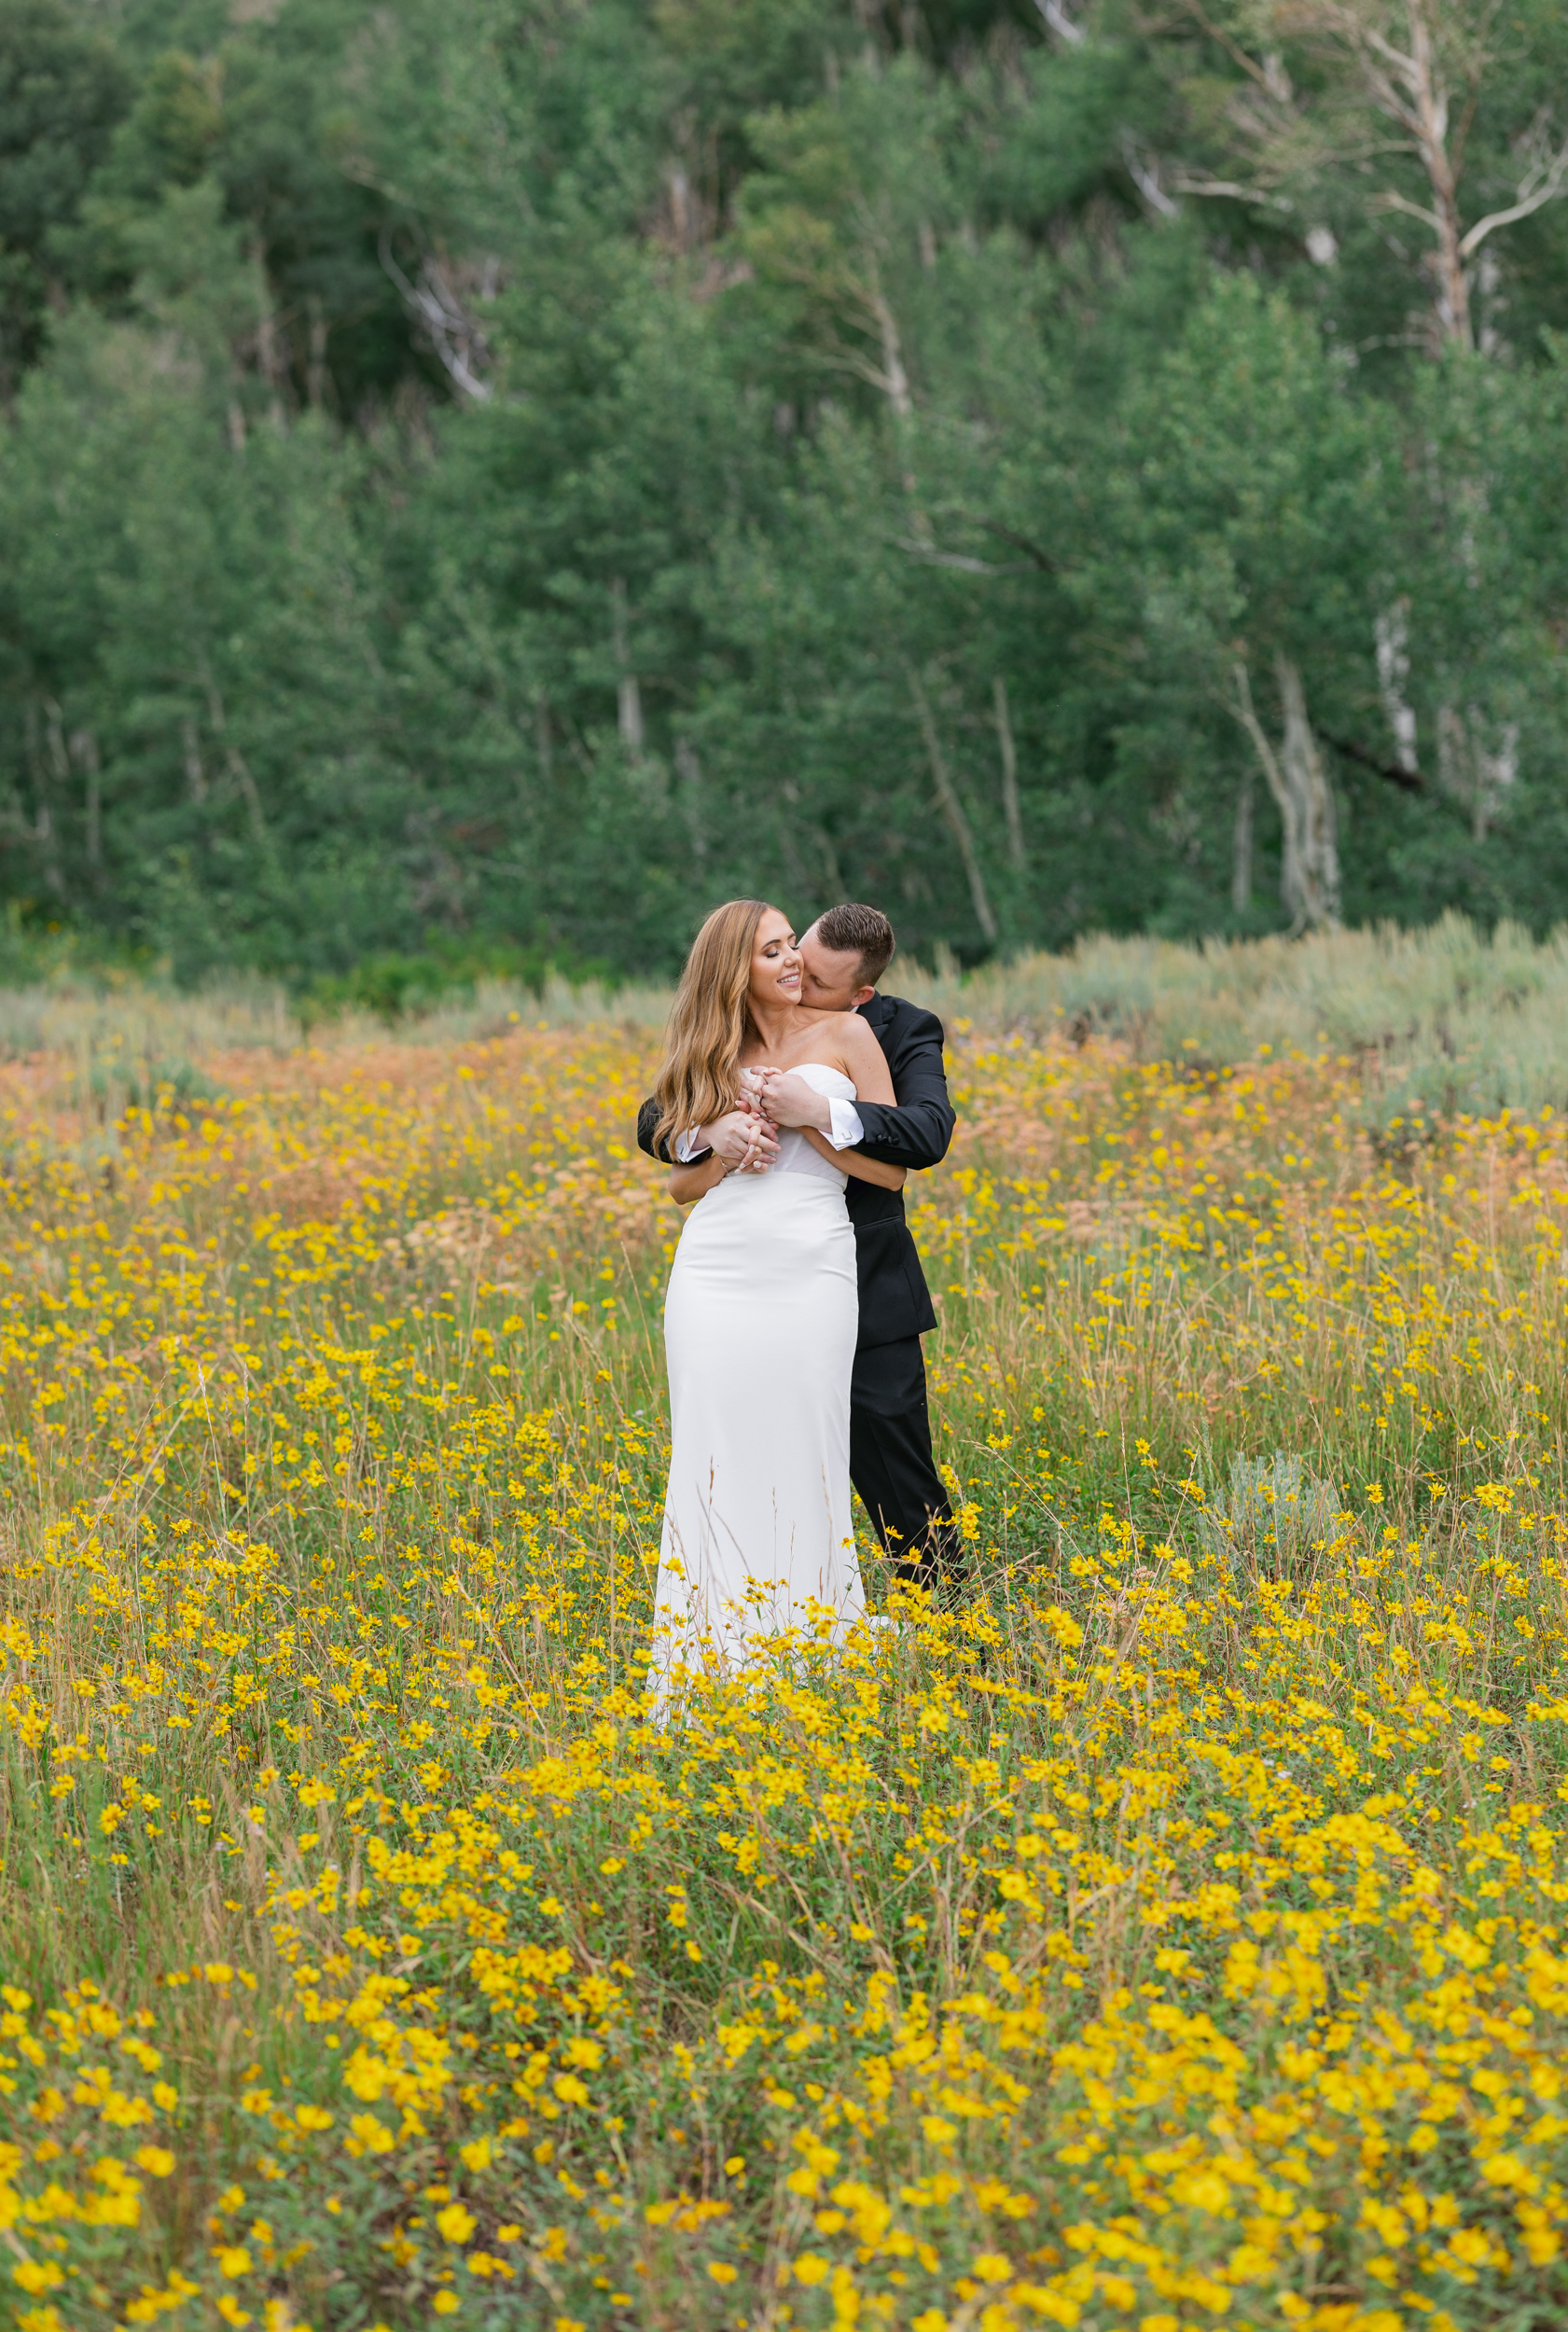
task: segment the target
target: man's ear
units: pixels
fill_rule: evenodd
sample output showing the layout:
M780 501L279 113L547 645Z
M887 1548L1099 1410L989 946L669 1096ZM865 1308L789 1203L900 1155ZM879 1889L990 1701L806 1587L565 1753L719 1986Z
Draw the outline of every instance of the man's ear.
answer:
M874 987L868 985L862 987L854 992L851 1000L851 1009L856 1008L873 998L876 992Z

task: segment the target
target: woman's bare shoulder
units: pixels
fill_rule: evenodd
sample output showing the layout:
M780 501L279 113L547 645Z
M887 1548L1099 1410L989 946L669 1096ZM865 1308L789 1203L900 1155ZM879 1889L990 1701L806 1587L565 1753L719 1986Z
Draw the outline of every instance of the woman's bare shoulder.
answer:
M815 1064L839 1067L854 1079L857 1063L863 1069L874 1060L882 1057L875 1036L865 1021L853 1013L818 1013L802 1016L802 1023L790 1034L789 1066L794 1069Z
M879 1092L886 1076L885 1059L874 1034L862 1019L853 1013L834 1016L831 1034L825 1039L817 1057L838 1066L860 1093Z
M868 1025L857 1013L846 1013L836 1016L834 1026L834 1040L842 1049L846 1059L881 1057L881 1048L874 1034Z

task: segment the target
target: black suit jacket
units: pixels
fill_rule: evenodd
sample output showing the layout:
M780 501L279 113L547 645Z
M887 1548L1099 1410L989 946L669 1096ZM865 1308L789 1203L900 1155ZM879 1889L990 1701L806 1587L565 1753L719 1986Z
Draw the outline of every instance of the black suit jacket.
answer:
M905 1000L879 993L859 1008L887 1058L895 1097L895 1105L856 1103L866 1137L856 1147L871 1158L917 1172L938 1163L947 1152L956 1120L944 1078L942 1025L935 1015ZM859 1297L858 1349L863 1350L921 1335L937 1325L916 1246L907 1225L902 1194L851 1177L846 1191L847 1207L856 1236ZM650 1098L641 1105L638 1125L639 1146L651 1157L658 1108Z

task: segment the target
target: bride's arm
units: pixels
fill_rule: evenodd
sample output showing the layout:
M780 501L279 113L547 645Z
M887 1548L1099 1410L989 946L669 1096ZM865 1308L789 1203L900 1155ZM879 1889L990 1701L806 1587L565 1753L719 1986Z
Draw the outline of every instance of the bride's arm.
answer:
M833 1164L853 1177L893 1190L901 1189L907 1178L907 1169L883 1163L867 1157L853 1149L835 1149L824 1135L813 1129L802 1129L807 1141Z
M728 1168L716 1152L712 1152L694 1164L675 1166L670 1173L668 1186L671 1197L677 1205L685 1206L697 1201L725 1177Z
M840 1052L844 1071L855 1087L857 1098L872 1103L892 1104L895 1097L885 1056L867 1024L856 1015L845 1014L834 1021L834 1049ZM851 1176L894 1191L901 1189L907 1177L907 1169L871 1159L853 1148L835 1149L819 1131L808 1128L805 1138L833 1163Z

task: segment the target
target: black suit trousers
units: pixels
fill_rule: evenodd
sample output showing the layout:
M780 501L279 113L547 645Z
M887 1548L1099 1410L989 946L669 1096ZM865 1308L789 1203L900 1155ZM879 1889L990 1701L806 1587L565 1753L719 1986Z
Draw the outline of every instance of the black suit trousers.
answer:
M963 1544L933 1455L923 1352L918 1336L856 1351L852 1376L850 1431L851 1478L901 1584L933 1587L940 1580L955 1582L963 1568Z

